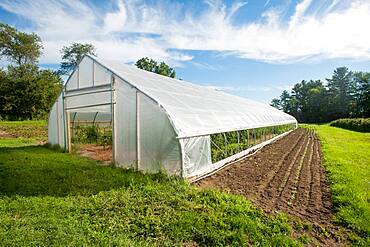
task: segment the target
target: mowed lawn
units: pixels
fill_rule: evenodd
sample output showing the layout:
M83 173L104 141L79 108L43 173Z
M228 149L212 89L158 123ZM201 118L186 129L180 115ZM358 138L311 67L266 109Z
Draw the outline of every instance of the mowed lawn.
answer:
M102 165L90 159L49 149L45 147L33 145L35 139L23 137L14 139L8 138L0 139L0 246L41 246L56 245L61 246L120 245L145 246L149 245L172 246L176 245L191 246L197 245L204 246L231 245L240 246L249 244L267 246L303 246L309 240L300 222L296 222L283 215L272 216L264 214L243 197L210 190L197 189L181 179L169 177L163 174L147 175L132 171ZM31 143L26 146L25 141Z
M331 183L334 206L336 211L335 213L337 221L349 228L354 230L359 236L363 238L362 243L370 245L370 133L362 133L329 126L330 125L314 125L320 138L322 145L324 157L324 165Z

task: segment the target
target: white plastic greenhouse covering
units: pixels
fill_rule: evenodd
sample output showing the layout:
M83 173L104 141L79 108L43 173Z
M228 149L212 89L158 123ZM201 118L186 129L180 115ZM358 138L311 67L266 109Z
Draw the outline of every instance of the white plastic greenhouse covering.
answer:
M54 105L49 116L49 143L58 145L67 149L67 112L69 112L72 120L76 119L94 122L98 116L105 121L112 121L113 127L113 159L116 164L123 167L135 167L140 170L151 172L156 172L160 170L187 178L201 175L212 171L218 168L211 162L211 153L210 134L289 124L298 124L295 118L268 105L232 95L206 87L144 71L135 67L117 62L107 61L86 55L68 80L62 93Z

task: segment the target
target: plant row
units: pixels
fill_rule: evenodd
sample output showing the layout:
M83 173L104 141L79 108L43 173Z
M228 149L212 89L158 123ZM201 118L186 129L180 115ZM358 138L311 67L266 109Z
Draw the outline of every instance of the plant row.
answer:
M223 133L219 133L211 135L211 154L212 162L214 163L221 160L261 143L285 132L291 130L295 128L295 124L290 124L286 125L283 125L267 127L235 131Z

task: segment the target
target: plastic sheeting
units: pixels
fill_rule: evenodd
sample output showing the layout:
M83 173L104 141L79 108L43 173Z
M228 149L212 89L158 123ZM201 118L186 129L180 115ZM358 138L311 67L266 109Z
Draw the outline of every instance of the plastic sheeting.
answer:
M297 123L295 118L271 106L237 96L227 94L223 92L202 86L179 80L163 76L139 69L133 66L123 64L118 62L106 61L95 57L91 57L99 63L107 67L114 73L122 78L159 103L166 111L177 133L178 137L182 138L224 132L293 123Z
M107 71L109 70L105 68L95 62L94 63L94 72L93 70L94 78L93 84L94 86L103 85L109 83L110 83L111 77L112 76L111 72Z
M52 109L49 115L48 128L48 142L52 145L58 145L62 148L65 148L66 143L65 124L64 114L63 101L63 94L61 94L56 101L52 107Z
M89 59L83 59L79 65L79 88L83 88L91 86L92 82L94 82L93 74L93 68L94 64L93 60Z
M138 152L139 156L138 169L140 170L152 172L164 171L172 175L181 175L181 155L179 142L166 114L160 106L155 102L142 93L138 92L137 96L138 128L139 145Z
M183 177L191 177L199 175L209 171L212 163L211 156L211 151L210 136L202 136L200 137L196 137L180 139L180 142L182 146L183 162Z
M66 84L66 90L69 91L78 89L82 89L92 87L110 84L111 82L112 73L106 68L99 64L93 59L86 57L80 61L80 63L76 69L71 75Z
M66 90L71 90L79 88L78 85L78 79L79 69L77 68L71 75L68 80L66 86Z
M78 111L75 109L79 109L79 111L85 111L81 108L90 108L90 106L94 107L96 106L100 106L100 111L110 112L111 96L111 92L109 91L105 91L103 92L97 92L90 94L79 95L74 97L70 97L66 98L66 109L69 110ZM87 109L88 112L91 112L91 109ZM103 105L107 105L104 108Z
M137 128L136 117L137 119L136 110L136 89L120 80L117 80L115 92L116 105L115 110L115 151L115 157L117 164L122 167L137 167Z
M71 123L75 122L79 122L98 123L111 123L112 121L112 117L110 112L98 112L100 111L92 112L75 112L71 111L70 117L71 119Z

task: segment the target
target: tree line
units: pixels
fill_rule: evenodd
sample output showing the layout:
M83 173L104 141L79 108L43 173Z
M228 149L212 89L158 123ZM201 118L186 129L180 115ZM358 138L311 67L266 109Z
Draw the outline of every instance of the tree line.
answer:
M0 69L0 120L19 120L46 119L53 104L63 88L63 81L61 76L70 74L75 68L85 54L89 54L97 56L95 47L91 44L74 43L61 49L61 61L59 70L44 69L39 66L38 62L43 50L42 42L39 36L34 33L28 33L20 31L13 27L0 22L0 59L8 65ZM152 59L145 57L137 61L135 65L139 68L170 77L175 77L175 70L163 62L159 63Z
M325 122L329 122L336 119L343 118L370 117L370 72L354 72L345 67L340 67L335 69L333 75L324 82L320 80L304 80L299 83L296 83L290 92L284 90L280 97L272 100L271 105L295 117L300 122L314 123Z

